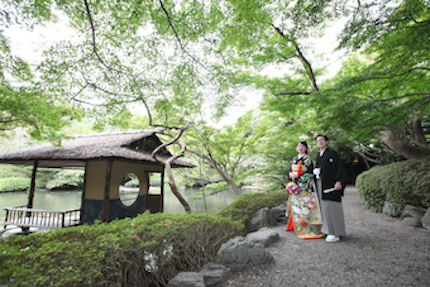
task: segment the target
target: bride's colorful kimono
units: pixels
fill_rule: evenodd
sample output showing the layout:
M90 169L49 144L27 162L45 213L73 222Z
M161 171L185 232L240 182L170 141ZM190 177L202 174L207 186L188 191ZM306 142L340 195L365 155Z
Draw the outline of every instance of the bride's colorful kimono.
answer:
M292 166L290 171L300 176L287 185L287 189L290 194L291 199L291 203L289 220L286 230L290 230L287 228L292 225L296 235L300 238L305 239L313 239L325 237L325 234L321 233L321 219L317 194L313 180L313 165L312 161L308 155L304 155L302 158L295 157L292 161Z

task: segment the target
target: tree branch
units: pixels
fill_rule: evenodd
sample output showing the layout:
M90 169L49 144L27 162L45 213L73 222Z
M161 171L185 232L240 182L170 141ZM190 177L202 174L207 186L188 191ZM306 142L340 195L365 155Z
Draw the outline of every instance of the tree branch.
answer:
M389 130L381 130L378 134L378 138L383 142L391 149L396 153L408 159L415 158L419 158L424 156L430 154L430 148L423 148L412 144L398 137L393 131Z
M304 56L298 45L294 42L292 42L297 54L294 56L301 60L302 63L307 71L308 75L309 76L311 85L315 91L319 91L315 76L311 65L309 62ZM286 38L285 34L277 27L272 23L271 25L277 32L281 37Z
M174 33L178 43L179 44L182 51L187 55L195 62L211 74L214 75L214 74L210 69L205 66L187 51L186 50L182 43L182 42L177 32L172 23L171 18L168 12L164 6L163 1L161 0L159 0L159 2L163 10L166 15L169 25L172 29Z
M96 56L99 60L103 66L104 66L108 69L114 71L118 73L123 73L122 71L115 69L106 64L105 62L98 53L97 48L96 40L95 29L92 18L91 13L88 2L87 0L84 0L86 10L90 24L92 33L92 39L93 51Z
M179 133L175 136L172 135L172 134L164 132L168 129L177 129L177 127L171 127L165 126L165 129L160 130L156 132L156 133L169 136L172 140L168 142L158 146L152 153L152 155L155 159L158 152L162 150L161 149L174 144L176 143L181 146L181 152L177 155L172 157L175 159L184 155L185 149L185 144L181 142L179 142L179 139L187 128L188 128L190 124L189 123L185 126L183 126L179 128Z
M302 61L304 64L304 65L308 72L308 74L310 78L311 84L313 87L315 91L317 91L319 90L317 85L315 76L312 68L311 65L304 56L301 51L297 44L296 46L295 44L296 51L298 52L299 57Z
M411 122L408 125L410 129L411 133L411 138L414 143L418 146L427 149L429 149L429 145L427 141L421 124L422 122L420 117L418 116L412 116Z
M379 159L375 159L368 156L365 154L369 154L373 156L377 157L379 156L375 155L369 153L365 151L361 152L363 151L358 151L358 154L368 161L376 163L379 163L380 161Z
M283 95L308 95L312 93L313 92L288 92L288 90L292 89L292 88L296 87L302 83L302 81L299 82L295 84L295 85L291 87L286 91L284 92L279 93L275 95L275 97Z
M275 97L277 97L283 95L288 95L292 96L297 95L309 95L313 93L311 92L282 92L275 95Z

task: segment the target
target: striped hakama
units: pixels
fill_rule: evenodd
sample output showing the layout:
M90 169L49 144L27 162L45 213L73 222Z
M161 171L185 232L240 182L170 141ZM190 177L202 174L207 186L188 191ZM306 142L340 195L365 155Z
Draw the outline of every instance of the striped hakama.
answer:
M338 236L346 236L344 217L343 207L341 202L326 200L322 200L322 185L319 178L317 186L318 191L318 195L320 202L320 211L321 215L322 227L321 232L328 235L328 234Z

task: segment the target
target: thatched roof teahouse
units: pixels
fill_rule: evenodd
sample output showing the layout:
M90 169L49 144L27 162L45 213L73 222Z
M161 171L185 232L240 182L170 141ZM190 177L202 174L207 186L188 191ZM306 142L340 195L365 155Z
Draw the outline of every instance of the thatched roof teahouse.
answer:
M7 164L34 165L29 198L25 211L26 217L19 220L13 220L20 214L18 208L10 208L7 212L5 224L15 224L25 228L33 226L45 227L42 223L40 218L31 224L29 216L33 214L32 210L36 175L38 167L60 168L65 167L85 167L85 177L82 195L82 203L79 212L79 220L75 219L73 225L85 223L91 224L97 219L104 221L110 221L117 218L133 217L149 209L152 212L163 212L163 191L164 166L152 157L153 150L162 144L154 131L143 130L139 131L84 135L62 142L62 147L56 147L49 143L10 152L0 153L0 163ZM139 190L135 201L130 205L125 205L120 198L119 191L121 182L125 176L132 173L139 179ZM149 191L149 178L156 175L161 176L161 194L151 195ZM190 168L195 166L182 160L177 160L172 163L173 168ZM166 159L172 155L164 148L157 156Z

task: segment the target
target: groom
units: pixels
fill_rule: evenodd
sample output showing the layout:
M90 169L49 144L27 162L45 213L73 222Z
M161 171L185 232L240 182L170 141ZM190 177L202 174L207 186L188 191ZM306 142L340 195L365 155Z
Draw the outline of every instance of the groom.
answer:
M340 240L340 236L346 235L343 208L341 201L344 194L345 185L348 178L348 176L337 152L327 146L329 141L326 135L318 135L316 138L316 144L320 150L320 151L316 158L316 167L320 172L321 178L318 182L318 194L321 201L322 232L326 234L326 242L336 242Z

